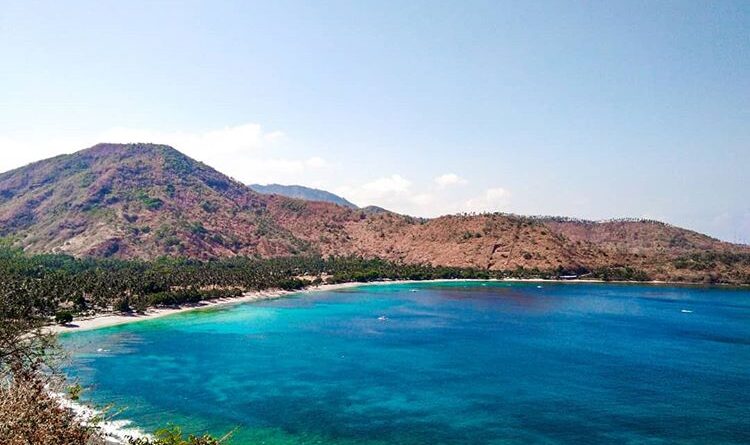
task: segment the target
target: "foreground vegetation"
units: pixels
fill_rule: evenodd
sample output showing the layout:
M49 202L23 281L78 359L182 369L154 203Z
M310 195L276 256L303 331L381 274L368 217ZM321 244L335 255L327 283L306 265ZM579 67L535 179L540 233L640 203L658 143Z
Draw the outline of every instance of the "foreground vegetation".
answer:
M492 272L485 270L398 264L376 259L348 258L293 257L265 260L249 258L236 258L208 261L181 259L162 259L149 262L74 258L66 255L27 255L0 242L0 443L9 445L48 444L53 445L101 444L103 440L94 424L82 424L49 393L54 390L65 391L64 381L55 370L58 349L54 337L42 329L51 322L68 323L76 316L107 311L143 311L152 306L177 305L209 299L240 295L247 291L275 288L294 290L311 284L394 279L422 280L427 279L549 278L571 274L585 274L613 279L647 279L645 275L627 268L594 271L580 270L543 271L519 269L509 272ZM185 437L176 428L160 431L155 438L133 440L132 445L217 445L224 441L209 436Z

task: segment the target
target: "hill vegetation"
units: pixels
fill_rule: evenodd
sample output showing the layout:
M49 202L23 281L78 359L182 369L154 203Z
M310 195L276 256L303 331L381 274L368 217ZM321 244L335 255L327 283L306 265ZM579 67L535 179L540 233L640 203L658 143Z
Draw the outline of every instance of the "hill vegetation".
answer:
M528 217L505 214L466 214L424 219L400 215L380 209L356 209L325 202L256 193L244 185L167 146L148 144L101 144L73 154L48 159L0 175L0 234L28 253L61 253L82 257L129 259L188 258L205 260L237 257L272 258L292 256L377 258L396 263L479 269L494 272L522 270L639 270L652 279L693 282L750 283L750 268L746 261L700 261L695 258L747 258L750 247L726 243L698 233L654 221L624 220L597 222L550 217Z

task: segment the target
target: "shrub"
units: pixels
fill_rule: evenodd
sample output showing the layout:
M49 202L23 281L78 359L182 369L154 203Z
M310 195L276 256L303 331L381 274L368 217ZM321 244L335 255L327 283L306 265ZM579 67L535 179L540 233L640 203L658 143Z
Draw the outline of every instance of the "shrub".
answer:
M142 192L138 193L137 198L147 209L152 210L156 210L162 207L163 203L161 199L149 196L146 192Z
M156 432L153 439L146 438L130 439L129 445L220 445L229 437L227 436L221 439L217 439L208 435L197 436L191 435L184 438L181 430L175 426L171 428L163 429Z
M148 308L149 306L149 301L145 298L139 298L135 300L133 304L133 308L136 312L140 314L144 314Z
M76 383L77 384L72 385L67 388L67 393L71 400L79 400L80 396L83 392L83 388L80 384Z
M69 323L73 321L73 315L70 311L64 310L60 310L62 311L58 311L55 315L55 322L58 324L64 325Z
M208 233L207 229L203 226L201 222L192 222L188 227L191 233L197 236L202 237Z
M126 313L130 313L132 310L129 303L129 299L127 298L121 298L114 303L113 309L118 312Z
M216 203L215 203L208 201L204 201L201 203L201 207L205 212L209 213L213 213L219 210L220 206Z
M93 428L84 426L80 424L73 413L60 407L59 401L50 396L46 389L46 382L31 375L16 375L14 379L0 384L0 442L4 445L55 444L87 444L91 440L95 440L95 432ZM197 441L195 445L205 445ZM206 445L214 445L209 442L205 442Z

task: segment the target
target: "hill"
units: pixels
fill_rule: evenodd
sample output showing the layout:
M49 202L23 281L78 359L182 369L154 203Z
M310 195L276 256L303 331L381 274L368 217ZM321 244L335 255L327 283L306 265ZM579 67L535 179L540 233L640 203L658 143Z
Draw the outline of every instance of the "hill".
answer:
M270 184L266 185L256 184L252 184L248 186L256 192L264 194L274 194L282 196L310 201L318 201L327 202L354 209L358 208L356 205L341 197L327 191L298 185L290 185Z
M591 222L557 218L535 218L504 214L457 215L428 219L419 219L390 212L348 208L326 202L303 200L259 193L168 146L149 144L100 144L85 150L35 163L0 175L0 234L31 253L58 252L79 256L131 258L154 258L166 255L205 259L236 256L274 257L303 254L308 255L377 257L399 262L505 270L554 270L596 273L611 278L644 278L695 281L750 282L750 247L726 243L691 231L652 221Z

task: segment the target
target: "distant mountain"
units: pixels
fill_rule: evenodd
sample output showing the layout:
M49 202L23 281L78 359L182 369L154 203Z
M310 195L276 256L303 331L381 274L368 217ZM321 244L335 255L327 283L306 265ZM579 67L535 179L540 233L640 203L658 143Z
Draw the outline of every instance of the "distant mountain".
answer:
M646 273L651 279L743 283L750 283L750 248L719 241L708 236L655 221L625 221L595 222L556 218L538 218L504 214L457 215L428 219L413 218L376 208L357 209L320 201L309 201L259 193L168 146L149 144L100 144L73 154L59 156L0 174L0 235L31 253L58 252L81 256L132 258L153 258L166 255L208 259L238 255L273 257L300 254L376 257L398 262L481 268L492 270L561 270L581 272L604 269L618 271L612 277L631 276L632 269Z
M274 194L292 198L310 201L318 201L327 202L354 209L358 208L356 205L341 197L327 191L298 185L290 185L270 184L266 185L256 184L252 184L248 186L256 192L264 194Z
M390 211L384 208L378 206L372 205L361 208L363 211L369 214L374 214L389 213Z

